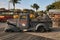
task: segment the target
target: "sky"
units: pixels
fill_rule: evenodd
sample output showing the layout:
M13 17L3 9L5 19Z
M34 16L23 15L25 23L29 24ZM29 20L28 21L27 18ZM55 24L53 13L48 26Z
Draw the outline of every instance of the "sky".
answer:
M20 3L21 4L16 4L16 9L32 9L31 4L32 6L35 2L36 3L40 6L39 10L45 10L47 5L51 4L56 1L54 0L21 0ZM0 8L4 8L8 9L8 4L9 6L8 2L9 3L8 1L10 0L0 0ZM14 8L13 7L12 3L10 3L10 9Z

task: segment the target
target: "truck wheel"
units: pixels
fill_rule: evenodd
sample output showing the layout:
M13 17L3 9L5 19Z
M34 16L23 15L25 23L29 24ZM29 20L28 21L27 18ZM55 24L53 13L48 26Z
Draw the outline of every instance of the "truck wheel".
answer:
M5 32L9 32L11 30L6 29Z
M6 28L5 32L15 32L13 30L7 29Z
M38 27L37 31L40 32L44 32L45 31L44 27Z

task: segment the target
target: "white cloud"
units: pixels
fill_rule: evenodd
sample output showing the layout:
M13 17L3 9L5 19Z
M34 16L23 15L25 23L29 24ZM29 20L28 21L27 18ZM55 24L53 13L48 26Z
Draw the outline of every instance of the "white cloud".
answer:
M8 8L7 4L4 2L0 2L0 8Z
M0 2L0 7L3 7L4 3L2 2Z
M5 4L2 2L0 2L0 4Z

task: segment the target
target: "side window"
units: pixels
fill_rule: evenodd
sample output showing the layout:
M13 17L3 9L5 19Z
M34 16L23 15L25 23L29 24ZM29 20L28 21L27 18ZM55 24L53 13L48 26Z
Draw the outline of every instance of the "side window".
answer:
M24 19L28 18L24 15L20 16L20 19Z

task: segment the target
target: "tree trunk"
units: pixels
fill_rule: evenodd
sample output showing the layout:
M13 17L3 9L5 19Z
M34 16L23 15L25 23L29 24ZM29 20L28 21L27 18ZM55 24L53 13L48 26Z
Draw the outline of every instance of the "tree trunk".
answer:
M10 9L10 0L8 4L8 9Z
M37 8L36 11L37 13Z
M14 6L13 10L15 11L15 3L13 3L13 8Z

